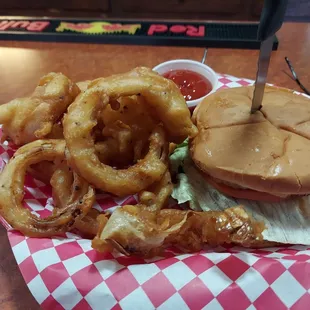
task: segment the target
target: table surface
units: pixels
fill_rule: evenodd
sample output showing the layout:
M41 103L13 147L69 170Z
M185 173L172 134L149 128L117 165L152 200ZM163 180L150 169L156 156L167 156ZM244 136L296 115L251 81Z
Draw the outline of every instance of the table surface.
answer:
M2 77L0 91L1 104L16 97L26 95L32 91L40 77L50 71L62 72L75 81L80 81L126 71L138 66L145 66L152 67L161 62L178 58L189 58L200 61L204 52L203 48L139 46L62 43L47 43L6 41L0 43L0 70ZM286 56L290 59L301 81L310 89L310 24L285 23L278 34L279 42L279 49L273 53L268 78L268 82L293 89L300 90L297 84L292 79L284 58ZM6 232L3 227L0 227L0 309L39 309L38 305L30 293L20 273L8 242ZM229 74L240 77L255 79L258 51L225 49L209 49L207 58L207 62L216 72Z

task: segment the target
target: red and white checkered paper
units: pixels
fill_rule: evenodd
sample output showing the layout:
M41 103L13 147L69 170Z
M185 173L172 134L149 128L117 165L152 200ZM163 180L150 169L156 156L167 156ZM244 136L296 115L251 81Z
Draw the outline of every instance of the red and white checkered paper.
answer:
M167 251L164 257L159 257L149 260L133 257L128 257L115 253L98 253L91 248L91 241L84 239L73 233L67 233L65 238L28 238L13 230L12 231L2 218L3 225L8 228L8 236L17 262L24 278L31 292L43 309L117 309L144 310L159 309L163 310L184 309L223 309L227 310L258 309L310 309L310 247L300 245L255 250L236 247L207 249L199 253L178 255L171 250ZM31 209L40 216L48 215L52 207L51 188L29 177L25 184L25 206ZM131 203L135 200L132 196L124 200L116 199L108 195L98 196L97 203L103 210L110 210L125 203ZM225 75L219 75L219 87L224 88L252 84L251 80L237 78ZM14 152L6 146L0 146L0 169Z

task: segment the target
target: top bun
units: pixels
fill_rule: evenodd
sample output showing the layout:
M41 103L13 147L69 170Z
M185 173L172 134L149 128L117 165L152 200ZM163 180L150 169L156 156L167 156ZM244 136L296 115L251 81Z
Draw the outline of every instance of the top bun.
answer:
M290 195L301 195L310 194L310 100L301 95L297 95L288 90L272 87L266 87L262 106L262 110L250 115L251 104L253 95L253 87L240 87L220 90L204 99L194 111L193 119L200 133L191 141L190 150L192 158L197 166L204 172L214 178L237 186L284 197Z

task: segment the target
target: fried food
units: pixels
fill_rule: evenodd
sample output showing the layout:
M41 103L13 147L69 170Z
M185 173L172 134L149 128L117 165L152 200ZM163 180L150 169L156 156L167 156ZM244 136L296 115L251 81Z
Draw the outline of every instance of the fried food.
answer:
M78 110L81 102L91 100L93 103L101 100L100 104L97 105L97 109L104 108L110 100L117 99L121 97L137 95L143 97L148 108L148 113L152 115L158 121L162 122L171 142L180 143L184 141L188 136L193 138L197 133L197 129L192 123L189 110L184 99L177 86L171 81L164 78L149 68L139 67L127 73L115 75L105 78L96 79L90 83L87 90L72 106L72 114Z
M103 111L99 119L100 123L96 125L95 141L99 141L96 145L97 153L100 159L100 161L118 168L132 165L145 156L145 150L147 150L149 137L152 132L159 122L153 118L148 111L148 106L142 96L132 96L130 97L123 97L113 101L113 105L110 103Z
M71 194L76 190L80 190L79 186L75 189L72 190L72 185L74 181L74 177L71 168L67 165L66 161L64 161L58 164L54 164L54 171L50 179L50 184L52 188L52 195L54 204L56 208L62 208L69 204L68 203L70 199ZM88 183L84 182L85 186Z
M45 137L48 139L64 139L63 130L62 122L61 121L54 124L53 124L51 132Z
M64 209L71 203L69 202L75 199L71 196L79 191L83 191L85 192L88 185L85 181L81 182L80 184L74 183L74 172L68 167L67 163L64 161L56 166L55 167L54 172L50 180L50 183L52 187L52 195L54 203L55 208L60 208ZM86 236L89 237L93 237L97 234L99 225L96 219L100 212L95 209L88 210L86 215L77 217L75 220L73 227L76 228ZM81 184L84 188L80 188Z
M65 145L65 140L38 140L21 147L17 151L5 167L0 176L0 213L8 222L13 227L28 236L37 237L44 237L56 235L67 231L71 229L76 219L85 216L93 204L95 199L95 193L93 188L74 172L73 176L73 181L71 194L65 206L60 208L55 208L52 215L43 219L37 217L22 206L22 202L24 194L24 180L27 167L43 160L51 161L64 159Z
M96 153L94 140L91 133L97 124L97 116L101 114L111 100L126 96L140 95L144 97L150 111L158 121L163 123L165 129L168 133L168 139L178 142L184 140L188 135L194 136L198 130L192 124L189 111L179 90L173 82L167 80L146 68L137 68L129 73L96 80L91 83L86 91L80 94L69 108L63 122L64 128L64 134L70 155L70 162L76 171L97 188L118 196L133 194L143 190L162 177L167 168L163 160L167 158L166 141L164 130L159 127L155 128L150 136L150 144L149 151L146 156L128 169L116 170L111 167L101 163Z
M0 122L3 132L2 141L6 140L10 140L16 145L22 145L32 141L44 138L51 133L53 126L61 117L68 107L79 93L79 88L69 79L64 75L60 73L49 73L40 79L38 85L30 97L21 98L13 100L5 104L0 105Z
M99 223L96 218L100 215L99 211L93 208L83 217L79 218L76 219L74 226L76 228L86 237L91 238L95 237L99 230Z
M120 149L120 145L117 139L109 138L107 140L95 143L95 147L96 153L101 163L103 163L115 167L120 168L124 168L129 166L134 162L134 154L130 152L122 151ZM44 161L35 164L28 167L27 172L31 174L32 177L46 184L49 184L53 174L56 170L56 166L54 162Z
M93 140L90 135L85 134L85 138L81 141L76 137L72 137L79 135L78 130L71 131L68 127L64 126L65 135L68 140L67 145L70 152L70 163L75 170L86 179L89 183L102 190L118 196L122 196L134 194L146 188L156 181L160 180L167 169L168 153L168 149L164 129L160 126L156 127L150 136L149 145L149 150L146 156L134 165L126 169L117 170L112 167L100 162L95 149ZM80 125L81 131L90 124L86 122Z
M110 101L126 96L141 95L145 100L149 112L158 122L162 122L169 135L169 141L181 142L188 136L194 136L198 131L191 121L190 114L185 101L179 90L174 83L160 76L156 73L146 68L138 68L126 74L116 75L107 78L99 79L92 81L85 92L81 93L70 107L68 113L64 119L64 132L67 144L73 160L76 166L81 166L82 164L76 156L77 151L76 148L90 148L89 143L92 139L90 134L92 130L97 124L97 118L107 106ZM90 153L94 155L94 150Z
M254 245L262 241L262 233L264 226L250 218L242 207L236 207L220 211L198 212L168 209L165 209L158 212L151 211L148 207L142 205L132 206L127 205L114 211L108 221L105 215L99 215L100 229L92 244L95 249L101 252L107 251L111 251L111 247L116 249L126 255L136 255L146 257L154 256L160 254L165 247L175 245L186 251L192 252L201 250L205 244L209 244L213 246L231 243L247 246Z
M152 211L158 211L165 207L167 204L169 198L173 190L173 185L171 179L171 175L169 169L165 172L165 173L161 180L152 184L150 187L143 191L138 194L139 203L146 206Z
M91 82L91 80L84 80L86 81L81 81L76 83L80 90L81 91L83 92L84 91L87 89Z
M23 145L5 167L0 176L0 215L4 217L11 226L28 236L41 237L53 236L74 229L79 230L84 236L91 237L97 236L93 242L94 248L105 250L117 248L124 253L148 255L157 252L166 246L177 242L177 233L197 232L204 221L209 224L211 216L205 218L190 211L162 210L166 206L173 188L169 167L169 142L180 143L188 137L193 138L197 133L197 129L192 122L185 100L175 84L149 69L140 67L127 73L75 84L61 73L50 73L42 78L31 97L17 99L0 106L0 121L3 125L4 139L10 140L17 145ZM52 215L43 219L37 217L22 206L24 180L26 172L30 172L32 176L51 186L54 208ZM138 195L139 205L118 209L110 216L92 208L95 198L94 187L117 196ZM205 220L190 221L190 227L185 226L188 220L195 217ZM120 220L118 229L115 225Z

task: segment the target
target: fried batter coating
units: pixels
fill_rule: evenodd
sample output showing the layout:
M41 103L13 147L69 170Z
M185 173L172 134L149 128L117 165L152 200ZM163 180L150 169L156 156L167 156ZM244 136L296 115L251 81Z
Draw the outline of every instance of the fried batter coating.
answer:
M71 201L75 199L74 197L77 193L85 191L88 185L85 181L81 182L82 187L75 183L74 177L74 172L68 166L65 161L59 164L55 164L54 171L53 175L51 176L50 183L52 187L52 195L54 203L55 208L59 208L64 209L69 205ZM92 208L80 216L76 217L72 228L76 228L86 236L89 237L93 237L97 234L99 225L96 219L100 212L97 210Z
M193 252L201 250L205 243L214 246L230 243L237 244L244 246L250 246L262 241L262 233L264 226L260 223L256 222L246 213L242 207L229 208L224 211L214 211L200 212L165 209L158 212L151 211L148 207L142 205L132 206L127 206L116 209L108 220L103 214L98 217L99 221L104 216L104 225L101 225L99 232L93 241L92 246L99 251L110 251L111 247L116 249L126 255L134 255L146 257L154 256L159 254L168 246L175 245L186 251Z
M70 230L73 226L77 218L82 217L90 210L95 200L95 192L91 186L75 173L73 175L71 191L70 195L66 193L66 197L60 197L59 200L67 198L66 203L59 208L55 208L53 214L46 218L42 219L35 216L27 209L22 206L22 202L24 194L24 179L27 168L30 164L35 164L43 160L53 161L56 160L64 160L65 144L65 140L37 140L22 147L15 153L0 175L0 215L4 217L12 227L20 231L27 236L38 237L44 237L56 235ZM61 179L56 181L61 183Z
M0 106L0 124L3 124L3 138L11 141L18 145L26 144L18 150L6 166L0 176L0 214L16 229L28 236L42 237L55 235L76 228L88 236L98 234L93 243L94 248L101 250L116 248L127 255L131 254L147 256L157 253L167 246L178 242L188 250L198 248L219 226L211 221L218 215L209 212L208 216L189 211L163 210L171 194L172 186L169 164L169 142L179 143L188 137L194 137L198 130L192 122L186 103L177 86L171 81L146 68L140 67L127 73L75 84L61 73L50 73L42 78L31 96L14 100L6 104ZM27 171L47 184L50 179L55 207L52 215L44 219L38 218L22 206L24 178ZM118 196L138 194L140 202L139 206L126 206L115 211L111 217L91 208L95 199L95 192L92 186ZM233 225L245 217L231 216L225 211L227 225L233 226L235 230L224 235L232 235L241 230L245 223ZM194 233L197 240L196 244L186 237ZM211 227L207 235L203 228L204 224ZM254 229L249 223L250 230L248 233L251 237ZM184 235L182 240L178 240L179 233Z
M168 153L167 147L168 141L181 142L188 136L193 137L197 132L197 128L193 125L186 103L177 86L173 83L147 68L136 68L130 72L92 81L85 92L80 94L69 108L63 120L64 134L69 152L70 162L75 170L91 184L100 189L118 196L123 196L138 193L161 179L167 169L167 164L162 159L165 150L165 158ZM141 96L145 99L145 104L148 108L148 112L158 123L162 123L165 133L157 126L150 135L150 147L147 154L135 164L127 169L117 170L111 166L101 163L96 152L94 138L92 134L104 109L111 103L121 97L136 96ZM135 157L141 156L143 152L143 145L136 144L137 146L134 152Z
M62 116L78 94L80 90L73 82L64 75L60 73L49 73L40 79L39 83L30 97L15 99L5 104L0 105L0 122L3 126L2 129L3 133L2 140L10 140L16 145L23 145L29 142L43 138L52 132L53 126Z
M74 226L77 229L86 237L91 238L95 237L99 230L99 223L96 218L100 215L99 211L93 208L83 217L79 218L76 219Z
M82 90L82 92L86 90L92 81L90 80L84 80L86 81L81 81L76 83L80 90L81 92Z
M92 81L88 86L88 88L72 107L72 112L77 110L78 102L89 100L102 101L101 107L104 108L109 102L122 97L137 95L143 97L147 106L147 110L150 115L159 121L162 122L171 142L180 143L184 141L188 136L192 137L197 134L197 127L192 123L190 113L185 100L176 84L160 75L148 68L142 67L138 67L126 73L113 75L105 78L100 78ZM96 108L100 108L99 104Z
M70 149L67 142L68 149L71 151L68 153L70 165L91 184L100 189L118 196L124 196L134 194L146 188L155 182L161 179L167 169L168 153L168 146L166 141L165 132L161 126L157 126L153 131L149 139L149 150L145 157L133 165L125 169L115 169L111 166L102 163L98 157L95 145L90 137L83 139L82 143L76 140L74 148ZM78 130L71 134L76 135ZM86 122L82 127L87 126ZM78 143L80 147L76 147Z
M152 211L158 211L165 207L166 207L169 198L173 190L173 185L171 179L171 175L169 170L168 168L162 179L157 182L153 183L150 187L143 191L138 194L139 202L141 204L146 206Z

